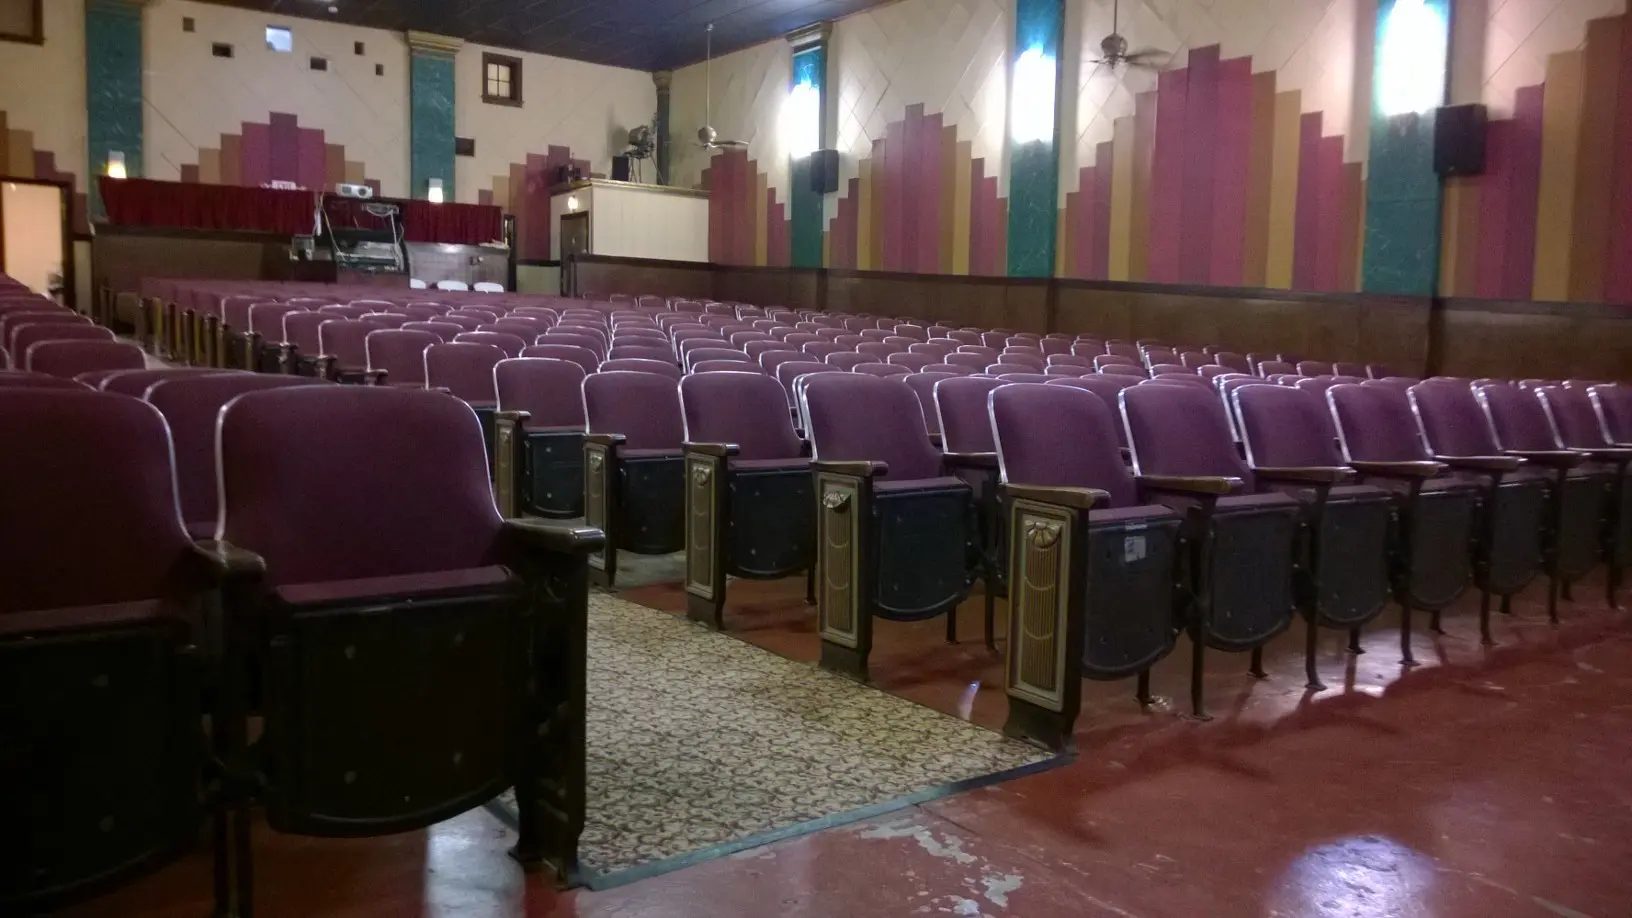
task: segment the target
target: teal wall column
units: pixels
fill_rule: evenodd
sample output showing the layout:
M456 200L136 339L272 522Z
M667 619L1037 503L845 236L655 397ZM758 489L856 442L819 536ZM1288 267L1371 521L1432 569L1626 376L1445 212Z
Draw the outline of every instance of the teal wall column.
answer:
M411 52L410 71L410 163L411 186L408 197L426 199L430 180L434 178L442 180L445 201L455 201L455 76L454 59L462 44L460 40L427 33L410 31L407 36Z
M109 152L117 151L123 153L127 178L143 176L143 49L142 0L85 0L88 175L84 176L89 198L90 215L94 218L104 214L97 177L106 174Z
M1445 103L1450 35L1450 0L1378 0L1361 288L1366 292L1431 296L1436 293L1441 239L1442 182L1433 167L1434 111Z
M655 136L656 147L654 156L656 167L656 184L671 185L670 168L671 156L670 121L672 70L655 71L652 75L656 91L657 106L654 116L653 132Z
M814 139L817 149L827 149L829 144L824 114L827 100L827 46L831 31L831 23L821 23L788 35L788 39L793 46L793 55L789 97L783 104L801 106L791 117L800 121L797 125L785 118L783 126L807 132L801 136ZM796 149L789 164L790 262L793 267L821 267L823 263L823 196L812 190L811 177L812 151Z
M1015 40L1010 59L1009 138L1009 177L1007 265L1010 276L1049 277L1055 264L1059 170L1059 60L1064 21L1064 0L1016 0Z

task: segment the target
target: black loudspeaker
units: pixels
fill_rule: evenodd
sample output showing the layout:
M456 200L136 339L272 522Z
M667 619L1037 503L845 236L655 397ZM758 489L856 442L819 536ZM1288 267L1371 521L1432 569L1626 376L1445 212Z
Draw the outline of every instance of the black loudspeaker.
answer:
M612 158L612 173L611 178L616 181L622 181L626 182L631 180L630 158L626 155L617 155Z
M827 149L815 151L810 157L811 191L817 194L827 194L836 192L839 187L839 155L837 150Z
M1470 176L1484 174L1486 166L1487 108L1481 104L1467 104L1439 108L1436 113L1434 128L1434 167L1437 174L1443 177Z

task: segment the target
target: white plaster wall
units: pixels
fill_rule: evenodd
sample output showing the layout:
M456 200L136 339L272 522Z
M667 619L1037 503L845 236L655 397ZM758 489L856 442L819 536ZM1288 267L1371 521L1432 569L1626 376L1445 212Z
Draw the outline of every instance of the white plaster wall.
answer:
M611 175L611 157L624 152L629 129L652 121L656 108L656 90L650 73L467 43L455 59L456 134L476 140L476 156L456 158L457 200L475 203L480 190L491 189L496 176L508 177L512 163L524 163L529 153L543 155L549 145L569 146L575 159L588 159L593 173ZM484 51L522 59L522 107L515 107L482 102Z
M1547 56L1583 47L1587 24L1591 19L1620 14L1626 11L1626 0L1457 0L1459 14L1466 8L1469 18L1484 12L1483 59L1480 71L1484 76L1481 98L1468 101L1483 101L1490 109L1491 117L1504 117L1512 114L1517 89L1545 82Z
M709 116L720 138L746 141L748 155L767 176L768 187L778 189L778 200L788 201L788 155L779 130L779 117L791 85L792 47L782 38L716 58L712 63L712 108L707 116L707 67L698 64L675 70L671 87L671 184L687 188L697 188L714 152L700 147L696 137Z
M592 230L593 252L601 255L703 262L708 260L708 198L645 190L631 187L597 186L595 192Z
M181 0L154 0L144 13L146 171L151 178L179 180L181 165L197 163L199 148L219 148L221 134L238 134L244 122L265 123L273 112L294 114L301 127L323 129L327 143L345 145L347 160L365 163L367 177L380 180L385 196L409 195L409 95L408 50L404 36L398 33ZM269 25L287 26L293 32L293 52L276 53L265 46L264 30ZM229 60L211 56L213 42L234 44L235 56ZM328 58L328 71L312 71L309 61L314 55ZM182 18L193 17L195 32L183 32ZM364 42L365 54L354 54L354 42ZM384 75L375 75L375 64L384 64Z
M31 131L33 150L53 152L58 169L75 173L80 191L86 191L86 128L85 27L83 0L50 0L43 4L44 45L0 41L0 109L7 112L9 130Z

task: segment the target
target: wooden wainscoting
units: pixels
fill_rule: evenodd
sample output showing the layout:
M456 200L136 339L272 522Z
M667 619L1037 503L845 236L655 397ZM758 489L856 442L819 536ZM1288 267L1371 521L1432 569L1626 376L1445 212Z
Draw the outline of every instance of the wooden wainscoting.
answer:
M283 279L289 275L289 236L272 234L151 228L135 228L98 224L92 243L93 289L107 288L119 292L139 290L142 278L175 277L221 279Z
M1233 350L1381 364L1400 374L1632 380L1632 307L1579 303L1546 303L1322 293L1046 279L911 274L830 269L746 267L587 256L578 261L582 290L700 296L790 307L892 315L953 324L1037 332L1091 332L1124 339L1150 338L1182 344L1217 344Z

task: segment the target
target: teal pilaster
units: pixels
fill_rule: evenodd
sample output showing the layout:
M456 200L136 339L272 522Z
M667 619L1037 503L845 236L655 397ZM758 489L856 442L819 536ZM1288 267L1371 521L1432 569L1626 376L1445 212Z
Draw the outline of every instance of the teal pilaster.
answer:
M104 212L96 177L106 173L109 152L123 152L127 177L143 176L143 36L141 0L85 0L88 176L85 183L88 190L91 216L100 217Z
M1449 40L1450 0L1380 0L1378 5L1372 115L1368 161L1362 288L1366 292L1430 296L1436 292L1441 240L1442 183L1433 166L1433 109L1444 104Z
M459 40L425 33L408 32L411 53L410 68L410 197L420 199L427 198L430 179L442 180L445 200L455 201L455 56L462 44Z
M1010 59L1008 248L1007 263L1009 276L1049 277L1055 263L1059 169L1059 59L1064 21L1064 0L1016 0L1015 41Z
M823 196L812 190L811 176L812 158L808 153L792 157L789 166L790 262L793 267L821 267L823 263ZM807 126L813 133L821 150L828 147L825 112L827 99L827 45L831 30L830 23L821 23L787 36L793 47L792 73L790 83L790 105L797 93L815 92L816 105L803 108L797 117L814 119L815 123Z

